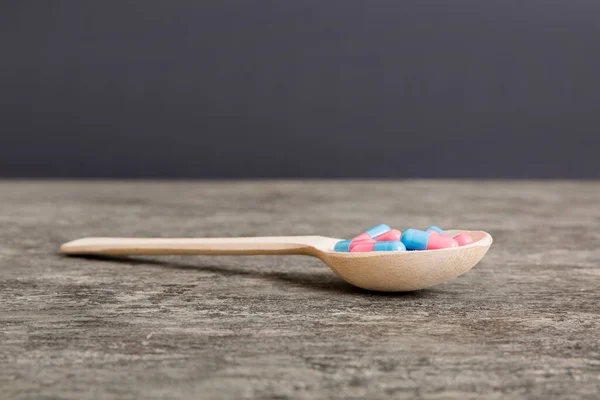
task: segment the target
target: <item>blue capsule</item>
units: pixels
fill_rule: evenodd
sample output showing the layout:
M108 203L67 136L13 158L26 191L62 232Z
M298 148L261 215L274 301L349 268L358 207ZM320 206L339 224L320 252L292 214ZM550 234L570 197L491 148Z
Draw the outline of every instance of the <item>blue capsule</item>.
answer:
M368 230L353 238L354 241L373 239L382 234L387 232L391 230L391 227L385 224L380 224Z
M376 242L373 248L373 251L406 251L406 247L405 246L402 242L398 241L390 241L386 242Z
M381 242L367 241L362 241L357 243L351 248L350 252L369 252L374 251L378 252L385 251L405 251L406 249L404 245L399 241L385 241Z
M374 238L382 234L391 230L390 226L386 224L380 224L370 229L365 232L366 233L372 238Z
M442 229L436 226L430 226L424 231L434 231L441 234L445 233L446 232Z
M350 240L343 240L338 242L337 242L334 247L334 251L339 252L349 252L349 248L352 241Z
M431 233L414 229L408 229L402 232L401 241L408 250L426 250L429 239Z
M432 231L422 231L414 229L408 229L402 233L401 240L402 242L408 250L432 250L450 248L458 247L459 245L457 241L448 235L436 233Z

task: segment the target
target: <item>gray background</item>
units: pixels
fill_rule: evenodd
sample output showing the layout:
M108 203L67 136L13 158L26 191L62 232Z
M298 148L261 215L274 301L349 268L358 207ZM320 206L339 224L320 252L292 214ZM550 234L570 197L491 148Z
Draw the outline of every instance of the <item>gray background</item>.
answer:
M594 0L434 1L173 1L4 1L0 7L0 177L423 177L600 178L600 101L600 3Z

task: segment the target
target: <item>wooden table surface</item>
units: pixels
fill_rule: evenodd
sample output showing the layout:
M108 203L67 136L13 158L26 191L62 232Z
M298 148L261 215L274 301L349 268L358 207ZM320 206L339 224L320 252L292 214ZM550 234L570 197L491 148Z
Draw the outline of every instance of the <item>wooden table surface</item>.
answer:
M274 182L45 182L5 181L0 185L0 398L65 398L224 399L361 398L486 399L523 398L598 399L600 384L600 182L501 182L404 181L368 182L340 181ZM428 290L402 294L384 294L361 291L340 280L318 260L299 256L70 258L56 254L60 243L83 236L176 236L181 237L316 234L345 238L382 221L399 228L434 225L488 231L495 237L494 245L479 266L453 281Z

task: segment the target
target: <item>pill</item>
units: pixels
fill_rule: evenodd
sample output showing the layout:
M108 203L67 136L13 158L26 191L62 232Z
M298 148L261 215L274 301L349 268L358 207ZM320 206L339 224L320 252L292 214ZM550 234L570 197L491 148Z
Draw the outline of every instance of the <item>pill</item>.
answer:
M436 235L429 232L413 229L407 229L402 234L401 240L407 250L433 250L454 247L458 247L458 243L452 237L445 235Z
M366 243L373 244L377 241L373 239L369 239L365 240L342 240L335 244L334 251L339 252L350 252L357 244L362 243Z
M402 232L397 229L392 229L382 234L375 237L375 240L379 242L386 241L399 241L401 237L401 233Z
M388 225L384 224L380 224L368 230L353 238L352 240L355 241L363 240L372 239L385 233L391 230L391 229Z
M351 252L355 252L388 251L405 251L406 249L402 242L398 241L373 242L367 241L359 241L356 245L352 247Z
M440 234L442 234L446 232L442 229L436 226L430 226L424 231L434 231Z
M464 246L473 243L473 239L469 235L465 233L463 233L456 235L454 238L459 245L460 246Z
M355 241L357 240L352 240L349 246L349 251L352 251L355 246L359 244L365 245L366 244L374 245L377 241L374 239L367 239L365 240L361 240Z
M348 252L349 250L350 245L352 241L350 240L344 240L337 242L334 247L334 251L337 252Z

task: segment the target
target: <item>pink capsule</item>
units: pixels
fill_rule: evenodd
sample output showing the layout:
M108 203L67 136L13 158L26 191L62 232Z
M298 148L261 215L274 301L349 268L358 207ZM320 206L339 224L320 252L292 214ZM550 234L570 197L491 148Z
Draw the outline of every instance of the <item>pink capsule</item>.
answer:
M405 246L399 241L394 241L376 242L370 243L367 241L360 241L349 251L354 252L369 252L376 251L374 252L383 251L406 251Z
M427 250L431 250L449 248L457 247L459 246L456 240L451 237L447 235L441 234L436 235L431 235L427 244Z
M392 229L370 239L366 232L352 239L348 247L348 251L352 252L354 248L357 244L361 244L364 246L368 245L372 245L376 242L399 241L401 236L401 232L396 229Z
M460 246L464 246L473 243L473 239L469 235L465 233L463 233L456 235L454 238L459 245Z
M439 234L433 234L429 232L413 229L406 229L402 235L402 241L408 250L433 250L447 248L458 247L458 243L450 236Z
M401 237L401 233L402 232L397 229L392 229L382 234L375 237L376 242L389 241L399 241Z
M383 234L391 230L391 229L388 225L384 224L380 224L368 230L353 238L352 241L356 241L373 239L378 236Z
M360 245L365 246L369 245L372 246L376 243L376 240L374 239L369 239L357 240L353 239L350 243L349 246L348 251L352 252L355 247L360 244Z

